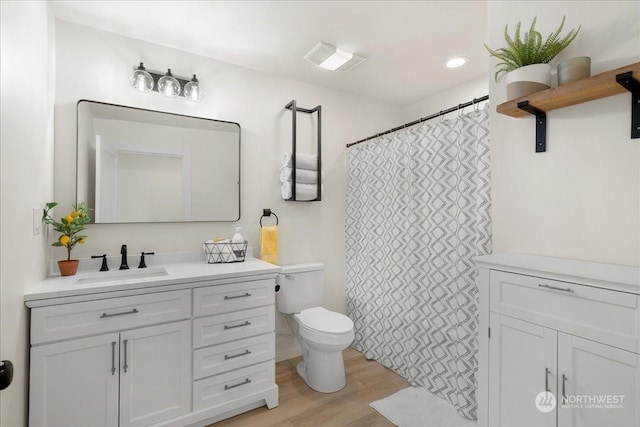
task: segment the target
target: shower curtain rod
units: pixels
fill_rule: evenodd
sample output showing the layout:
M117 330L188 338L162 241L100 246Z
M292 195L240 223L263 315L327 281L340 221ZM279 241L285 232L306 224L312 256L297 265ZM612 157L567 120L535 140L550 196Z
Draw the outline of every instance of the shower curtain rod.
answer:
M475 98L471 101L452 107L419 119L391 129L371 136L358 141L347 144L346 145L347 148L372 139L415 125L425 121L430 120L466 107L485 101L489 100L489 95L486 95L479 98Z

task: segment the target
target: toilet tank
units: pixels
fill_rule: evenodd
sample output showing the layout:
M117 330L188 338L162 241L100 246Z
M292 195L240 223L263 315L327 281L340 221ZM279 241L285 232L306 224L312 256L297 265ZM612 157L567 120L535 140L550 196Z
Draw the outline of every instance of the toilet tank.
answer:
M279 289L276 293L276 305L279 312L287 314L298 313L303 309L322 306L323 292L324 283L323 280L324 264L320 263L308 263L288 266L282 266L281 271L276 280Z

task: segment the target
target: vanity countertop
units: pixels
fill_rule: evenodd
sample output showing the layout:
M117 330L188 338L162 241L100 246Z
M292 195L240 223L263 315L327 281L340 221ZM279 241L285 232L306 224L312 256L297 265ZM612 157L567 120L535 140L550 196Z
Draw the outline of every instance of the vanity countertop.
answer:
M243 262L209 264L203 261L190 261L149 267L147 271L151 274L145 277L139 269L134 268L123 271L95 272L81 272L76 275L63 277L57 276L47 278L26 290L24 297L25 304L29 307L41 306L43 301L58 298L86 297L95 294L111 293L115 297L127 291L142 291L146 288L157 288L163 286L169 286L173 287L188 283L199 282L207 282L223 279L263 276L261 278L274 278L280 271L280 267L254 258L248 258ZM123 279L117 279L118 275L124 275Z

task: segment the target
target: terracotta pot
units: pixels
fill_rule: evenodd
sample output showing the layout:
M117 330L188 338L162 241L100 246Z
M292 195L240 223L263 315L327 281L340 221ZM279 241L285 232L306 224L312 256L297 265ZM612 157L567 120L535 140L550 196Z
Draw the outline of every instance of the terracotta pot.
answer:
M507 91L507 99L510 100L531 94L551 87L551 66L548 64L532 64L517 69L510 72L506 75Z
M59 260L58 263L61 276L71 276L76 274L78 268L79 260Z

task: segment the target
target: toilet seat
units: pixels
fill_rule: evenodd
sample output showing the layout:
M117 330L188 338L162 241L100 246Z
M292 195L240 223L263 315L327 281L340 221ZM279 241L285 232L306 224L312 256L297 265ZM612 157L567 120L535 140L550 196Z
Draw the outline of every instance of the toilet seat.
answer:
M313 333L327 335L341 335L350 334L353 330L353 321L346 315L328 310L322 307L315 307L303 310L295 316L298 321L299 325L308 331Z

